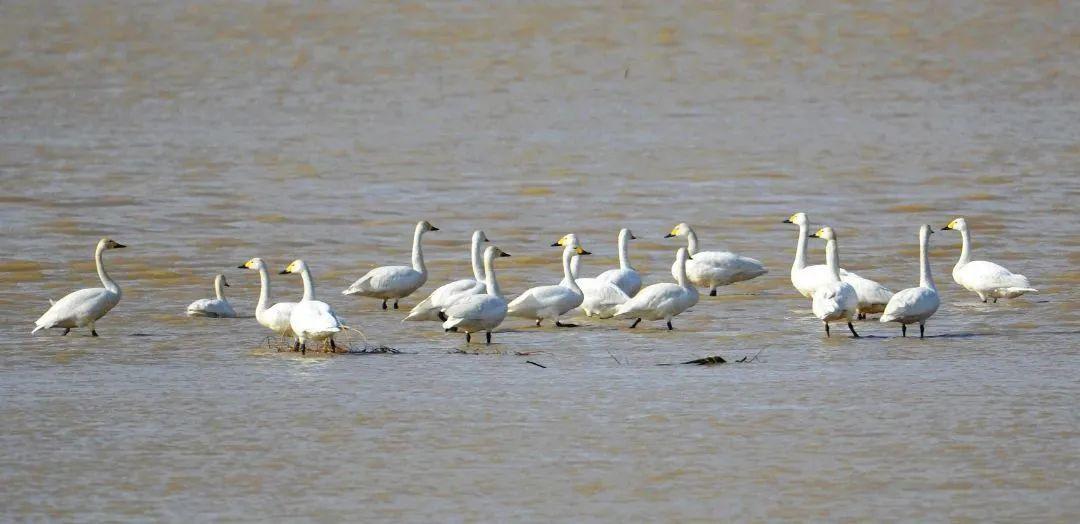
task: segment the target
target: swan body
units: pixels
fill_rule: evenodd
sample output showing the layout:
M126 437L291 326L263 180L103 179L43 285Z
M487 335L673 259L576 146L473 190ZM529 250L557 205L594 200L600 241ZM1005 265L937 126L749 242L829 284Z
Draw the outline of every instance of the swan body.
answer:
M613 317L617 306L629 300L629 295L620 287L608 280L603 280L600 276L593 278L580 278L581 256L574 256L572 260L571 271L577 285L582 291L584 297L580 308L585 316L606 319ZM576 242L576 236L571 233L552 246L564 245L565 241Z
M280 336L291 338L295 337L290 324L291 313L296 304L295 302L281 302L268 306L271 301L271 290L267 266L262 259L257 257L249 260L238 267L242 269L248 269L258 271L260 279L260 294L255 311L256 320L262 325Z
M576 255L585 255L590 254L574 241L565 243L562 258L564 273L564 278L561 283L557 285L539 286L528 289L508 304L508 315L516 317L535 319L538 327L542 320L549 319L554 321L557 326L563 326L559 321L559 317L582 304L584 296L571 271L571 259Z
M767 273L766 269L761 262L755 259L723 251L698 251L698 241L697 236L693 229L686 223L679 223L665 238L684 236L688 238L688 258L686 266L686 272L689 279L695 286L710 289L710 296L716 296L718 287L752 279ZM672 275L677 279L678 261L672 267Z
M474 278L457 280L443 285L438 288L411 310L404 320L409 321L432 321L436 320L445 321L445 310L458 301L466 297L486 293L485 274L482 258L483 242L489 242L483 231L478 230L473 233L471 241L471 258Z
M677 269L676 277L677 283L658 283L646 287L633 297L616 308L614 318L633 318L637 320L629 327L634 328L642 319L649 320L666 320L669 331L673 329L671 322L673 318L696 304L699 299L699 292L687 276L686 265L692 258L688 253L688 248L679 248L676 257L676 265Z
M373 297L383 299L382 308L387 310L387 300L394 299L394 308L398 309L398 300L410 295L418 289L427 281L428 273L424 261L421 246L421 239L424 232L439 230L427 221L421 221L416 224L413 237L412 266L384 266L375 268L371 270L343 291L342 295L356 295Z
M952 270L952 275L955 282L968 290L976 293L983 303L992 298L995 302L1000 298L1014 298L1029 292L1037 292L1024 275L1016 274L995 263L986 261L971 261L971 243L969 230L965 218L956 218L941 230L959 230L962 238L962 248L960 258Z
M859 337L851 322L853 318L857 313L858 305L858 299L854 286L840 279L838 247L835 232L829 227L823 227L811 237L826 239L826 257L829 274L828 281L816 286L812 295L812 310L815 316L824 323L827 336L830 336L829 322L845 320L854 337Z
M304 284L304 294L301 300L294 306L290 315L290 325L302 353L306 353L306 344L310 341L319 341L328 340L331 348L336 349L333 336L342 330L343 324L331 307L326 303L315 299L313 280L308 267L303 260L295 260L281 272L281 274L300 273Z
M83 289L73 292L54 302L50 300L51 306L36 322L32 334L44 329L57 328L65 328L64 336L73 328L90 327L92 336L98 336L94 323L104 316L119 303L122 295L120 287L111 279L105 270L102 255L105 250L125 248L125 246L107 238L102 238L96 245L94 258L98 276L104 287Z
M491 344L491 332L502 323L508 313L508 305L497 282L493 265L495 257L509 257L510 255L493 246L488 246L483 255L485 278L485 293L471 295L462 298L448 307L445 311L446 319L443 324L444 330L449 331L454 330L466 332L466 342L470 342L472 333L485 331L487 344Z
M811 298L817 286L830 282L832 273L826 265L807 265L806 251L808 234L808 220L806 214L799 212L783 222L799 225L799 236L797 242L795 259L791 269L791 282L798 292L806 298ZM857 316L864 319L867 314L881 313L892 295L892 291L879 283L840 268L839 272L841 280L851 285L855 290L859 303Z
M186 315L194 317L229 318L236 318L236 314L231 305L225 297L223 287L230 287L224 275L219 274L215 277L214 286L216 298L212 299L201 299L193 302L186 308Z
M918 323L920 327L920 338L924 337L925 321L934 314L940 305L940 299L932 277L931 270L928 259L929 237L933 232L929 225L923 225L920 229L920 283L918 287L904 289L896 293L889 302L880 318L880 322L899 322L902 327L902 336L906 336L906 324Z
M642 280L638 272L630 265L628 249L629 240L637 239L628 228L622 228L618 237L619 260L620 268L607 270L594 277L599 281L609 282L621 290L625 295L633 296L641 289ZM588 292L585 299L588 300Z

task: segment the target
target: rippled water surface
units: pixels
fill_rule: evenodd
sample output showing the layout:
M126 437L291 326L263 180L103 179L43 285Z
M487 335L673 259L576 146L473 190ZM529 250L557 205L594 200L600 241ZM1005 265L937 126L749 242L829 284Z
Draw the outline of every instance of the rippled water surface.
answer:
M24 519L583 520L782 519L803 520L1080 520L1080 448L1077 200L1080 196L1080 10L1075 2L819 2L811 9L719 3L612 2L604 4L364 3L15 2L0 3L0 461L0 518ZM510 294L560 278L555 239L573 230L593 253L586 274L614 266L617 228L633 227L632 259L649 283L666 280L677 241L661 238L678 221L695 224L705 249L727 248L764 261L770 274L705 297L668 332L657 322L629 332L625 322L583 321L583 327L558 329L511 319L484 355L462 355L463 340L431 323L399 323L404 311L381 312L376 301L343 297L338 291L374 265L407 262L412 225L423 218L442 228L424 241L432 278L422 291L468 274L467 238L479 226L513 258L499 260L501 285ZM917 284L917 227L967 216L978 254L1029 276L1040 293L986 305L950 280L960 241L954 232L933 235L932 264L944 300L924 340L899 338L898 327L860 322L861 340L825 335L787 279L797 232L780 221L799 210L838 230L843 265L897 289ZM375 342L402 349L401 355L300 355L269 350L254 319L185 319L185 304L208 295L214 273L227 273L236 309L251 316L258 278L234 267L257 255L277 269L301 256L313 267L319 294ZM91 247L104 234L130 246L105 255L125 297L97 326L103 337L27 334L49 299L95 284ZM717 367L657 366L715 354L756 361ZM298 278L275 277L277 296L296 297ZM822 261L822 245L811 242L811 260Z

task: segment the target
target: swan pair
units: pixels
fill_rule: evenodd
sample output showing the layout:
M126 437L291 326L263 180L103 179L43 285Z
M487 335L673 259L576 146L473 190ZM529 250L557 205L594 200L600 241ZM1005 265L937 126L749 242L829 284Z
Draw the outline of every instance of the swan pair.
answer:
M971 242L969 229L965 219L961 217L954 219L941 230L955 230L960 232L962 241L961 256L951 272L955 282L970 291L975 292L984 303L991 298L996 303L999 298L1014 298L1029 292L1038 292L1031 285L1025 275L1015 274L997 264L986 261L971 261Z
M806 254L809 222L806 213L798 212L783 222L798 225L799 229L795 257L791 270L791 282L798 292L807 298L812 298L816 287L832 282L832 270L826 265L807 265L807 258ZM881 313L893 294L888 288L872 280L865 278L839 267L839 278L853 287L856 293L858 301L857 318L864 319L869 314Z
M592 254L583 249L574 234L567 234L554 243L552 247L563 246L562 261L564 279L557 285L538 286L528 289L508 304L508 314L515 317L535 319L537 327L544 320L552 320L557 327L572 327L574 324L562 324L559 318L571 310L581 305L584 300L584 294L578 285L572 270L572 260L575 256Z
M216 298L212 299L200 299L193 302L186 308L186 315L194 317L229 318L236 318L236 313L229 302L224 296L224 287L230 287L224 275L218 273L214 280L214 287Z
M295 338L294 349L306 354L308 342L328 341L331 351L336 351L336 345L333 336L344 328L343 323L330 306L324 302L316 300L313 280L306 262L298 259L289 264L280 274L300 274L303 282L303 296L299 302L280 302L268 307L271 297L270 279L266 263L260 258L255 257L237 267L257 271L260 278L260 293L255 312L257 321L280 336Z
M51 307L36 321L32 334L44 329L63 328L66 336L72 328L90 327L92 337L98 337L94 322L100 319L119 303L122 295L120 287L109 276L105 270L102 253L107 250L123 248L127 247L108 238L103 238L96 244L94 259L98 275L103 287L82 289L69 294L58 301L52 303Z
M673 330L672 319L696 304L700 297L696 286L689 278L687 272L688 264L693 259L686 247L680 247L676 253L675 270L676 283L660 283L651 285L643 289L633 297L616 308L614 318L635 318L630 328L634 328L643 320L665 320L668 330Z
M679 223L664 238L686 236L688 241L687 250L686 275L695 286L710 289L709 296L716 296L718 287L752 279L767 273L766 269L759 260L724 251L698 251L698 238L694 230L686 223ZM677 259L671 269L672 277L678 279L679 263Z
M467 297L487 293L486 278L486 272L483 259L484 254L483 243L490 241L482 230L477 230L472 233L470 248L470 253L473 275L474 279L463 279L454 281L439 287L413 308L403 321L446 321L445 309Z
M423 233L440 230L425 220L418 222L414 229L411 266L384 266L373 269L357 280L342 292L343 295L355 295L382 298L382 309L387 310L387 300L394 299L393 308L398 309L400 299L410 295L422 286L427 281L428 273L424 260L421 245Z

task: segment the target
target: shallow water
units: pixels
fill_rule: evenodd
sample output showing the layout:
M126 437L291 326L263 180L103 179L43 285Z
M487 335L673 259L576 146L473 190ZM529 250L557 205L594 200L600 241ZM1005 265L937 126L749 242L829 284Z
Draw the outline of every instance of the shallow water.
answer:
M1080 13L1075 3L959 2L941 5L818 3L815 11L722 4L537 5L321 3L315 6L97 2L83 6L17 1L0 4L0 236L0 449L0 514L5 520L74 519L534 520L854 519L1077 521L1080 435L1076 305L1080 240L1075 223L1080 186ZM723 290L676 319L674 333L653 322L630 333L625 322L594 322L562 331L512 319L495 335L499 354L461 355L462 339L337 292L373 265L407 262L411 225L423 217L442 228L424 239L431 288L467 274L467 238L477 226L514 257L498 261L500 282L508 294L559 279L558 251L547 244L574 230L593 253L586 274L614 265L617 228L633 227L632 258L649 283L666 280L677 241L661 238L678 221L695 224L705 249L727 248L764 261L770 274ZM863 339L827 338L787 279L796 232L781 221L797 210L838 229L843 265L898 289L917 283L917 228L965 215L973 229L976 253L1029 276L1040 294L984 305L949 278L960 240L952 231L933 235L931 256L943 302L924 339L900 339L897 327L860 322ZM186 319L185 304L210 294L213 274L228 273L235 307L250 316L258 277L233 268L254 255L281 267L300 256L313 266L320 295L373 340L405 351L398 355L299 355L266 349L264 330L251 319ZM122 303L97 325L103 337L27 335L48 299L96 283L89 255L103 234L131 247L105 255L125 294ZM656 366L714 354L757 361L718 367ZM299 293L296 277L274 278L278 298Z

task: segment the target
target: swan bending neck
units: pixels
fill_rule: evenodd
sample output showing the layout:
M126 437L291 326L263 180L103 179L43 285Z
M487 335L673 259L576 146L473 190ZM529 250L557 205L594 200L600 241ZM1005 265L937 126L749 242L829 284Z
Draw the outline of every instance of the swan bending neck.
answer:
M104 245L99 245L95 251L95 263L97 272L100 280L105 288L114 293L119 294L121 293L119 286L110 278L105 269L103 261L103 253L105 249Z

